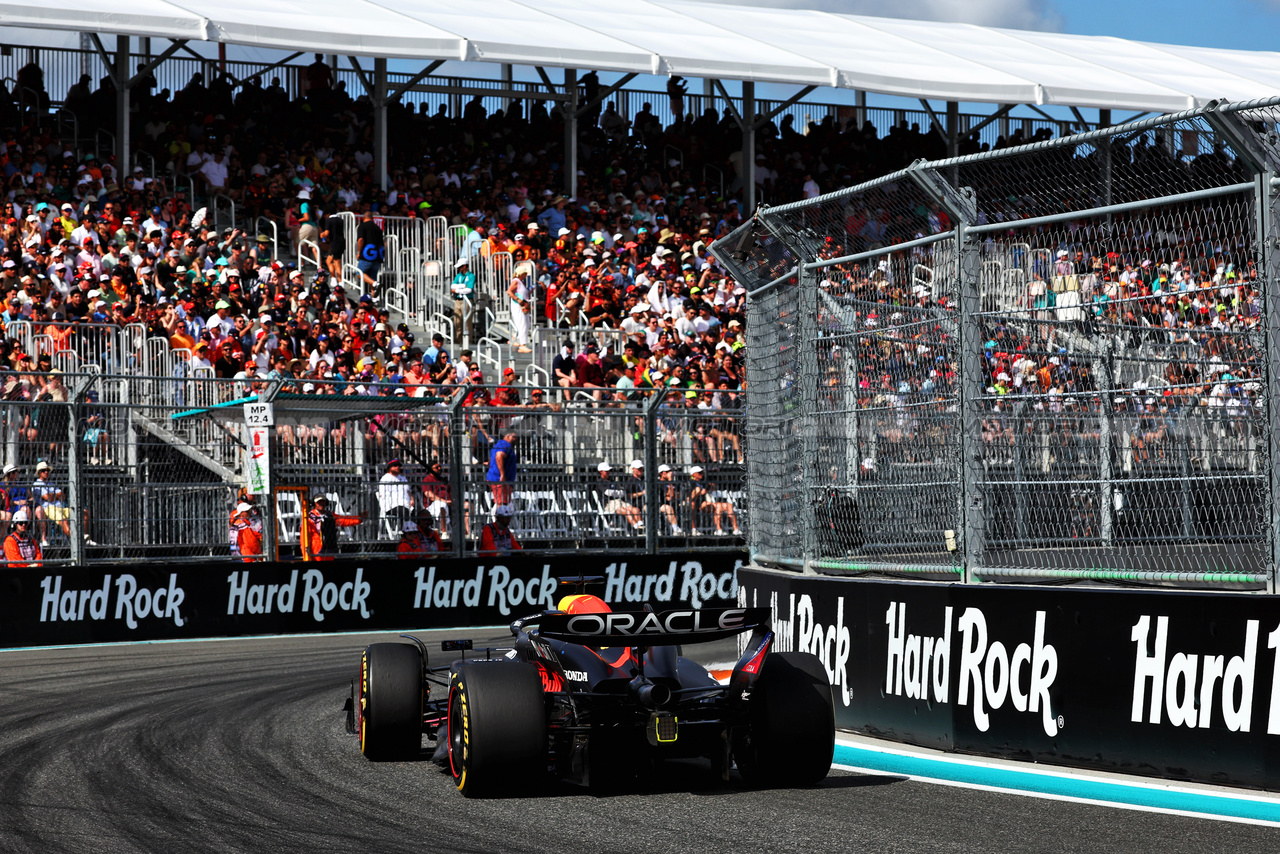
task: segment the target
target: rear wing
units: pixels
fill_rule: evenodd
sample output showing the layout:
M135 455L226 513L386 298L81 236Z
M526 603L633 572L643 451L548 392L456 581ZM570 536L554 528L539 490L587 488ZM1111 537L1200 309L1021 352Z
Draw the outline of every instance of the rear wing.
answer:
M579 614L551 613L542 615L536 620L540 637L584 645L603 646L664 646L701 643L728 638L745 631L770 626L771 608L752 607L725 609L684 609L659 612L628 612Z

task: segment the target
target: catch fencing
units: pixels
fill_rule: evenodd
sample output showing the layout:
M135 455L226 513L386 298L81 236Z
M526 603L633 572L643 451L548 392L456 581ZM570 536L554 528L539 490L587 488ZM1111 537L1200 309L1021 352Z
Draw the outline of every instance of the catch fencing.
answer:
M1270 368L1280 353L1279 98L1200 109L1013 149L926 163L813 200L766 208L713 248L749 292L750 504L772 510L756 516L749 539L755 560L787 567L967 580L1080 579L1273 590L1280 547L1280 414L1273 406L1280 373Z
M406 518L427 522L440 533L446 554L472 556L498 502L514 505L513 529L526 550L539 553L623 550L659 553L740 549L747 519L739 394L678 389L593 394L520 385L511 389L447 386L432 388L427 403L362 416L352 393L386 398L378 389L340 381L322 384L315 395L279 404L270 442L272 494L251 497L260 521L274 520L280 559L298 558L303 517L317 494L329 496L335 513L364 519L340 530L339 553L350 557L394 553ZM11 373L0 391L0 464L15 468L6 478L0 520L7 528L13 511L27 506L47 564L159 559L168 562L233 560L229 520L247 485L247 436L243 424L206 411L247 396L272 391L272 383L216 379L209 369L190 371L185 361L172 359L151 375L111 375L94 369L59 373ZM494 482L488 477L492 446L510 432L519 467L514 483ZM402 491L383 481L391 458L401 458L408 488ZM408 512L394 509L408 492ZM302 382L280 386L295 391Z

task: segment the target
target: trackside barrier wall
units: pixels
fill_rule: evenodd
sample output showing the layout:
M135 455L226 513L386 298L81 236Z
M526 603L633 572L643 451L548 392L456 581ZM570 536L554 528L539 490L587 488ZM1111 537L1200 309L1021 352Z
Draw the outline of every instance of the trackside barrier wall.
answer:
M567 561L520 555L473 560L440 559L335 561L315 563L195 564L25 568L0 571L0 648L88 643L373 630L400 630L504 626L517 618L555 607L560 597L574 590L557 584L560 575L601 575L586 591L603 597L617 610L640 611L646 602L658 610L731 606L737 595L737 572L746 556L739 552L668 559L620 552L608 556L580 557Z
M833 686L837 727L936 749L1159 777L1275 789L1280 788L1280 603L1271 597L1231 594L1016 587L801 576L746 567L739 574L738 605L773 607L776 650L812 651L824 662Z

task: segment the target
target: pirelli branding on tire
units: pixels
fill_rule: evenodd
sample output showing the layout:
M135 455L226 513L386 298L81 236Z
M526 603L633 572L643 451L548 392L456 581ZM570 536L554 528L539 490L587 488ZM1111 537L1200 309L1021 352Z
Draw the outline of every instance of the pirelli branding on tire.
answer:
M621 610L638 610L647 602L659 610L732 606L737 596L737 571L745 563L745 553L719 552L671 557L621 554L543 557L521 555L497 559L415 561L387 559L339 560L318 563L190 564L0 569L0 647L269 634L396 629L420 629L507 625L513 618L553 607L560 596L559 576L598 576L588 590Z
M772 609L777 651L810 652L820 660L833 687L838 727L934 748L1271 789L1280 786L1280 598L1232 594L982 585L965 586L833 577L810 577L746 568L739 573L738 604Z

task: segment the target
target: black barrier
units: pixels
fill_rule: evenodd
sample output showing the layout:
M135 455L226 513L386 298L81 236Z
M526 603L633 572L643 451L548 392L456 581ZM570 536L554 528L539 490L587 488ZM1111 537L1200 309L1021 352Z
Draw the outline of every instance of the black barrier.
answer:
M773 607L777 649L813 651L823 662L833 683L838 727L939 749L1172 778L1276 789L1280 783L1280 599L1257 595L925 584L863 579L812 578L745 569L739 573L739 605Z
M729 553L692 554L678 560L648 555L597 555L545 558L524 555L487 559L395 560L383 559L301 563L145 565L0 570L0 647L252 635L504 625L514 618L553 607L564 592L557 584L558 575L599 575L604 580L587 589L619 608L637 610L646 602L659 606L711 607L729 605L736 601L736 573L746 555Z

